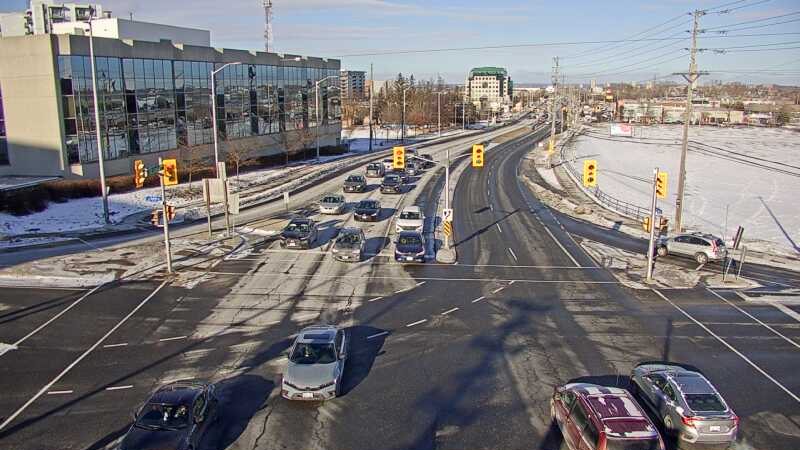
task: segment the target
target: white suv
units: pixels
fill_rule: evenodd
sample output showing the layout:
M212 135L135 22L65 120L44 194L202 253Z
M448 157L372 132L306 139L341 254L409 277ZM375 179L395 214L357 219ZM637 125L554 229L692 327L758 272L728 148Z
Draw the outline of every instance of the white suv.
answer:
M422 233L424 230L424 223L425 219L420 207L418 206L407 206L399 214L395 222L395 228L397 233L404 231L412 231Z

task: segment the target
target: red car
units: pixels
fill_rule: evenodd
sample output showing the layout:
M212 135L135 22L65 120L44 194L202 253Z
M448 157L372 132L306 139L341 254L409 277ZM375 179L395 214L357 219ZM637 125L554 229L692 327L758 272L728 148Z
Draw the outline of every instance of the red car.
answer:
M558 425L569 450L664 450L664 444L656 428L632 396L625 389L601 386L585 383L573 383L555 388L554 394L551 400L551 415Z

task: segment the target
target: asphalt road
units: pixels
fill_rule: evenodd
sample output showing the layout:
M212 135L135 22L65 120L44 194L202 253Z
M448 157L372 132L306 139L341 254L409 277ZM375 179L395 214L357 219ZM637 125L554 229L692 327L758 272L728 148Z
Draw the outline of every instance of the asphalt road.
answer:
M107 448L121 436L130 422L130 412L154 386L167 380L198 377L219 380L226 414L205 444L206 448L274 449L558 449L562 438L550 420L548 399L555 385L580 380L627 387L629 370L638 362L659 360L688 364L706 373L743 420L738 449L795 449L800 438L800 357L800 323L792 315L769 304L746 302L732 291L687 290L635 291L624 287L579 248L580 233L540 204L517 178L519 163L538 136L529 134L488 150L486 168L465 170L457 186L454 200L457 265L397 264L391 260L392 213L406 204L421 204L430 216L441 186L440 172L429 169L404 195L348 194L348 203L370 195L381 200L386 210L383 220L364 227L375 256L359 264L333 262L326 243L308 251L283 251L270 241L252 237L243 251L221 262L195 284L179 287L156 280L110 286L96 291L7 290L0 306L0 343L23 342L0 357L0 422L7 421L38 393L42 393L0 431L2 448ZM347 327L352 340L342 397L325 403L291 403L279 397L280 376L292 336L304 326L321 320ZM320 221L327 241L336 227L353 225L349 215L321 218L312 209L305 213ZM29 337L24 338L71 305L71 309ZM316 187L313 196L331 189L332 183Z

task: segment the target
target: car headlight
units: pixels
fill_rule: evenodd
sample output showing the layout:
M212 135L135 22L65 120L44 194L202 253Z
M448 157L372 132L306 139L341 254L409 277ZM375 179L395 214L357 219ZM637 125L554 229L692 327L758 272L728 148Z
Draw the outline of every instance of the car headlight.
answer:
M360 249L356 249L352 250L352 253L356 255L360 254Z
M334 247L333 249L332 247L332 253L338 253L339 251L338 249Z
M425 250L421 250L423 251L417 253L416 256L424 256L425 254Z
M318 387L318 389L322 389L335 385L336 381L335 378L333 381L323 384Z

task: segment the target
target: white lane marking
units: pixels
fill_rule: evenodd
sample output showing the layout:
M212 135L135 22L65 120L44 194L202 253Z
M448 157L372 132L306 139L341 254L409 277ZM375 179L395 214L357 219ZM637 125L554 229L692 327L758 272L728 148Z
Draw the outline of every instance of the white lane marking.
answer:
M511 248L508 248L508 250L511 254L515 261L518 261L518 259L516 255Z
M0 342L0 357L8 351L17 350L17 347L13 345Z
M390 280L404 280L408 278L396 276L359 276L337 275L307 274L286 274L282 272L260 272L251 276L253 280L259 276L267 277L281 276L285 278L317 278L340 279L373 280L383 279ZM600 284L623 284L619 281L604 281L582 280L545 280L523 279L516 279L515 281L521 283L533 283L584 284L589 285ZM515 280L513 279L481 278L431 277L421 277L415 279L423 279L429 281L494 282L510 282ZM236 275L236 273L228 272L206 272L212 275Z
M128 343L119 343L115 344L111 344L103 345L103 348L108 348L123 347L128 345Z
M47 395L58 395L71 394L75 391L71 390L62 390L58 391L49 391L48 390Z
M105 390L110 391L120 390L129 389L133 388L133 385L122 385L120 386L115 386L106 388Z
M486 296L482 296L480 297L479 297L471 301L473 302L470 303L476 303L486 298L484 297Z
M546 225L544 227L545 230L552 239L559 247L568 258L573 262L576 267L581 265L576 261L576 260L558 240Z
M76 300L63 310L29 333L12 344L13 347L17 347L23 342L37 333L56 320L81 302L86 298L95 292L106 284L102 284L95 287L82 296Z
M701 263L703 264L699 264L696 268L695 271L700 271L701 269L705 264L706 263Z
M800 403L800 398L749 359L743 354L723 339L676 304L670 300L658 290L651 288L651 290L671 305L686 317L706 331L709 334L716 339L726 347L737 355L778 387L788 394L791 398Z
M512 280L509 284L509 285L513 285L516 281L517 280Z
M502 233L502 230L499 224L500 223L496 223L496 226L500 233Z
M418 287L427 283L427 281L421 281L423 282L419 282L415 285Z
M187 338L187 336L183 335L184 336L180 336L165 338L159 339L159 342L166 342L168 341L179 340Z
M382 296L378 296L380 297L376 297L368 300L368 302L374 302L379 300L383 298Z
M427 319L423 319L421 320L407 324L406 327L411 327L427 322Z
M763 322L752 315L738 306L734 304L709 288L705 289L729 305L733 307L742 313L760 324L777 335L796 347L800 349L800 344L792 340L776 330L769 325Z
M49 382L23 405L9 416L6 419L0 426L0 431L8 425L30 406L34 402L43 395L56 383L61 380L64 376L98 347L112 334L126 322L167 284L168 280L165 280L132 310L94 344L69 365L65 369Z
M365 338L368 340L372 339L386 335L390 334L389 333L388 331L385 331L371 335Z
M778 303L774 301L768 301L767 303L779 310L788 316L799 322L800 322L800 314L799 314L790 308L785 305Z
M448 310L441 313L441 315L447 315L454 312L459 310L461 308L457 307L455 307L453 308Z
M498 293L499 292L506 288L504 287L500 287L492 291L492 294Z

